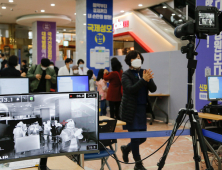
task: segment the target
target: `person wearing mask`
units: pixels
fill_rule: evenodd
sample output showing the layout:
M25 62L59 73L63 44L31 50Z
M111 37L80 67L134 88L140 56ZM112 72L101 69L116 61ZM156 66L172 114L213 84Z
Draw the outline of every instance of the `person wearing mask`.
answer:
M77 65L75 65L72 67L73 73L73 75L79 75L79 69Z
M50 62L49 68L54 69L55 72L57 76L59 71L58 67L55 66L53 62Z
M100 110L101 108L100 116L105 116L106 114L106 100L108 88L107 87L107 82L103 79L104 69L100 69L98 73L98 75L96 81L97 91L98 91L101 98L100 103Z
M3 69L2 71L1 69L1 76L4 77L19 77L23 76L21 77L26 77L26 73L22 73L21 75L20 71L15 68L18 64L18 57L13 55L14 56L10 56L8 62L8 67Z
M105 81L109 81L109 86L107 95L107 99L109 102L110 110L110 114L111 118L113 118L120 119L119 114L119 108L122 96L121 91L121 84L122 70L122 66L118 59L115 57L111 59L111 64L112 72L107 71L105 68L103 77Z
M1 70L7 67L7 59L6 61L5 56L2 52L0 55L1 69Z
M144 59L140 52L134 50L127 53L125 58L125 62L130 68L122 74L123 95L120 107L120 115L121 119L127 123L126 127L129 132L142 131L146 131L147 127L146 111L152 108L148 99L148 92L155 92L157 88L153 80L153 75L154 75L150 69L148 70L141 69L141 65L144 63ZM143 165L141 159L139 150L139 146L146 141L146 138L136 138L131 140L131 142L125 146L121 146L121 150L123 154L123 158L124 162L129 162L128 155L130 151L132 151L133 157L136 162L137 162L133 170L146 170Z
M27 64L26 60L22 60L21 66L22 65L21 69L21 73L26 73L27 75L28 70L27 65L25 64Z
M71 60L72 59L68 58L65 60L65 66L61 67L59 70L58 74L59 76L66 75L73 75L73 71L72 70L73 64L70 64Z
M80 59L79 59L77 63L78 64L79 72L80 75L87 75L87 71L90 70L88 68L84 66L84 60Z
M93 78L93 71L92 70L88 70L87 73L87 74L89 78L89 87L90 91L95 91L96 90L95 85L95 80Z
M50 60L46 58L44 58L41 60L41 64L32 66L30 69L27 74L27 77L29 77L31 82L30 84L30 88L31 92L50 92L51 86L52 83L56 83L56 74L54 70L49 68L50 62Z

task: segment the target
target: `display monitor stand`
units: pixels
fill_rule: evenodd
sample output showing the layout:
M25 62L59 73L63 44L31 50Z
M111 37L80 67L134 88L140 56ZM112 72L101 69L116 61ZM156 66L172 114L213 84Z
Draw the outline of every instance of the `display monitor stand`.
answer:
M38 168L38 170L50 170L47 166L47 159L49 158L40 158L40 162Z

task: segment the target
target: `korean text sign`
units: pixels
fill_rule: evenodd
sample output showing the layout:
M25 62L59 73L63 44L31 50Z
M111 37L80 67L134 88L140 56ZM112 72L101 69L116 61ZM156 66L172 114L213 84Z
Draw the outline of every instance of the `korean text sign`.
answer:
M86 27L87 37L87 67L93 70L95 75L97 75L100 68L101 69L108 68L109 66L109 59L113 54L113 0L87 0L87 15L86 13L87 21Z
M47 58L51 61L55 62L56 60L56 23L54 22L47 22L37 21L37 64L40 64L42 58Z
M199 45L197 49L198 54L197 58L198 62L197 63L196 76L195 91L196 95L195 100L195 108L199 111L205 105L209 103L207 99L207 81L206 77L210 75L222 75L222 55L221 57L222 49L222 43L221 45L222 39L222 35L220 32L220 35L216 35L208 36L206 40L201 39ZM217 7L221 12L222 8L222 0L197 0L196 2L196 6L213 6ZM199 41L198 38L197 40L196 38L196 45Z

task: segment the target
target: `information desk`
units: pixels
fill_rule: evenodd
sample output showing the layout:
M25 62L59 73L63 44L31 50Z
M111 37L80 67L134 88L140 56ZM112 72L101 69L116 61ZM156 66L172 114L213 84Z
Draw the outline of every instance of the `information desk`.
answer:
M155 97L155 99L153 103L152 104L152 111L153 109L153 112L156 107L158 109L166 115L166 123L167 125L169 121L168 114L168 113L162 109L157 105L157 101L159 97L168 97L171 95L169 94L155 93L149 93L150 98L151 97ZM151 126L153 122L153 118L151 115L151 120L150 124ZM169 101L168 103L168 111L169 109Z
M220 121L222 120L222 116L221 115L217 115L208 113L200 113L199 111L198 116L199 114L199 118L206 119L214 120L216 121ZM217 153L213 148L208 142L205 138L206 145L208 146L208 147L219 161L220 158L219 155ZM222 169L221 164L220 160L219 162L218 160L218 170L221 170ZM201 123L201 128L204 129L205 129L205 126L204 121L199 122ZM198 150L200 150L200 146L198 144Z
M48 160L48 168L50 169L65 170L83 170L83 168L82 168L74 162L65 156L58 156L56 157L49 157ZM38 167L33 167L31 168L27 168L21 170L38 170Z
M100 121L105 120L113 120L115 119L105 116L99 116L99 119ZM117 122L116 126L119 126L126 125L126 122L120 121L122 120L117 120Z

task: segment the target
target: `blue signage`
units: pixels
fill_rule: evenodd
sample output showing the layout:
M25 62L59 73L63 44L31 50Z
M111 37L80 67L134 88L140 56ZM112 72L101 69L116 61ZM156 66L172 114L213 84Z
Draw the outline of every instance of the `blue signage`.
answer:
M205 40L201 39L199 45L197 49L198 55L196 58L198 60L197 65L196 73L195 92L196 92L195 97L195 107L198 111L202 108L207 104L210 103L207 98L207 81L206 77L212 75L222 75L222 32L218 35L207 36L207 40ZM222 8L222 1L214 0L197 0L196 2L196 6L213 6L217 7L221 12ZM199 40L197 38L196 40L196 44L198 44Z
M87 34L87 67L93 71L95 75L99 75L98 74L99 69L109 69L109 59L113 54L113 0L87 0L87 15L86 13L87 21L87 26L86 24Z

